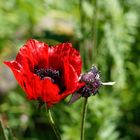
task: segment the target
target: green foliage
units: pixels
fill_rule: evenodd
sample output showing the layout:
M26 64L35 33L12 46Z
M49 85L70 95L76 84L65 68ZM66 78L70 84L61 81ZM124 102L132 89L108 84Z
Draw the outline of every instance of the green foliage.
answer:
M20 46L29 38L36 38L50 44L55 44L59 42L64 42L68 41L72 42L77 49L79 49L83 60L83 71L88 70L92 64L96 64L100 69L103 81L117 81L114 87L103 87L98 95L90 98L88 104L85 136L87 140L135 140L140 139L140 110L139 112L140 104L140 46L140 25L140 0L84 0L69 0L71 1L61 0L58 1L52 0L0 0L0 64L3 60L15 57L15 56ZM40 110L37 109L37 102L34 101L30 102L25 98L25 94L19 86L13 87L12 90L6 82L6 87L5 91L2 84L0 84L0 117L3 121L4 127L8 134L13 135L20 140L52 140L56 138L48 122L45 107ZM64 140L76 140L80 138L80 127L83 98L71 105L67 105L68 99L56 105L52 109L55 120L58 127ZM3 76L3 71L4 67L1 63L0 68L0 82L5 80L8 78ZM5 74L8 71L4 71Z
M43 0L38 1L38 0L31 1L29 0L10 0L4 1L6 0L1 0L0 3L0 41L2 45L0 46L0 50L5 46L7 45L7 41L9 41L9 44L13 42L13 41L15 42L20 39L24 37L24 40L26 37L30 37L32 34L33 29L35 24L43 14L44 13ZM41 6L38 6L39 5Z

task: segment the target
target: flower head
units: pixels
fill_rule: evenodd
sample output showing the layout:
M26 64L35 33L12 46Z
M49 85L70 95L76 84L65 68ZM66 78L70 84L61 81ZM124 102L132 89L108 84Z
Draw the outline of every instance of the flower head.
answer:
M80 88L78 92L84 97L88 97L92 95L95 95L98 91L101 86L101 82L102 83L100 78L100 74L98 70L94 65L90 70L89 72L85 73L82 75L80 80L83 82L85 82L85 87L84 85L81 89Z
M78 51L77 51L73 48L71 43L64 43L54 46L49 47L48 45L43 43L36 40L31 39L20 49L14 61L8 61L4 62L13 72L20 86L22 87L26 94L28 99L33 100L40 100L44 102L49 106L51 106L59 102L66 97L71 94L76 90L80 88L83 84L78 82L78 78L79 78L81 72L82 62Z
M77 92L78 93L73 94L71 99L69 103L71 104L72 103L79 99L81 97L86 97L86 98L92 95L96 95L96 92L97 94L99 90L102 85L113 85L116 83L114 82L105 82L107 83L102 82L100 77L100 73L96 66L92 66L90 70L89 71L85 73L80 76L80 81L85 83L84 86L81 87Z

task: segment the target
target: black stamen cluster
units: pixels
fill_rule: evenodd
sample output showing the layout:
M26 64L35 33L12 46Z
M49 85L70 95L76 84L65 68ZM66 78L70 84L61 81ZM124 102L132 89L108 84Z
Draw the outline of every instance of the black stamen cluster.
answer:
M38 75L43 81L43 79L48 77L49 79L50 77L53 83L57 83L59 81L60 77L60 72L58 70L46 69L43 68L39 69L35 68L34 71L36 75Z
M64 85L63 79L61 74L59 70L54 70L50 68L44 69L46 68L42 68L38 69L36 66L34 69L34 73L39 76L41 80L42 80L46 78L50 78L52 82L58 85L60 89L60 95L66 88Z

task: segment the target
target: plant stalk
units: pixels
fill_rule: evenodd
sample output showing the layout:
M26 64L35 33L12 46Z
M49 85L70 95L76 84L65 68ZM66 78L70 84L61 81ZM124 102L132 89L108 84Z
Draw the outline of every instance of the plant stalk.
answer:
M8 140L8 138L5 132L3 123L1 119L0 120L0 128L2 132L3 138L4 140Z
M83 5L83 0L79 0L79 4L80 18L80 25L81 23L80 28L82 36L82 41L84 38L83 39L84 27L84 15L83 8L82 3Z
M48 109L48 112L49 122L56 136L57 140L61 140L61 137L59 132L56 126L51 113L50 109Z
M88 97L85 97L84 102L82 116L81 129L81 139L79 140L84 140L84 133L85 125L86 115L87 109Z
M93 1L96 3L93 3L94 5L93 17L92 22L95 24L91 24L94 26L92 26L93 36L93 48L92 52L94 52L94 55L91 56L93 56L92 60L94 60L94 63L97 63L97 56L98 50L97 52L98 40L98 0Z

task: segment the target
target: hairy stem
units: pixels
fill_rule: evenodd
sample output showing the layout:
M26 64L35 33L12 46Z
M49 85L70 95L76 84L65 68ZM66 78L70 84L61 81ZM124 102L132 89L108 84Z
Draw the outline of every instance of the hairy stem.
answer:
M84 134L85 122L87 109L88 97L84 99L84 103L83 108L82 116L81 129L81 140L84 140Z
M5 132L3 122L2 124L2 120L0 120L0 127L3 137L4 140L8 140L8 138Z
M49 122L57 138L57 140L61 140L61 137L57 128L53 119L50 109L48 109L48 112Z
M84 17L83 8L82 3L83 5L83 0L79 0L79 4L80 16L80 25L81 23L80 27L81 33L83 35L84 32ZM83 36L82 37L82 41L83 40Z
M92 52L94 52L94 55L91 56L93 56L92 60L94 60L94 63L97 63L96 60L97 62L96 58L97 60L97 55L98 51L97 53L98 38L98 0L95 0L93 4L94 4L93 19L94 20L92 20L94 24L92 24L93 26L92 25L93 35L93 48Z

